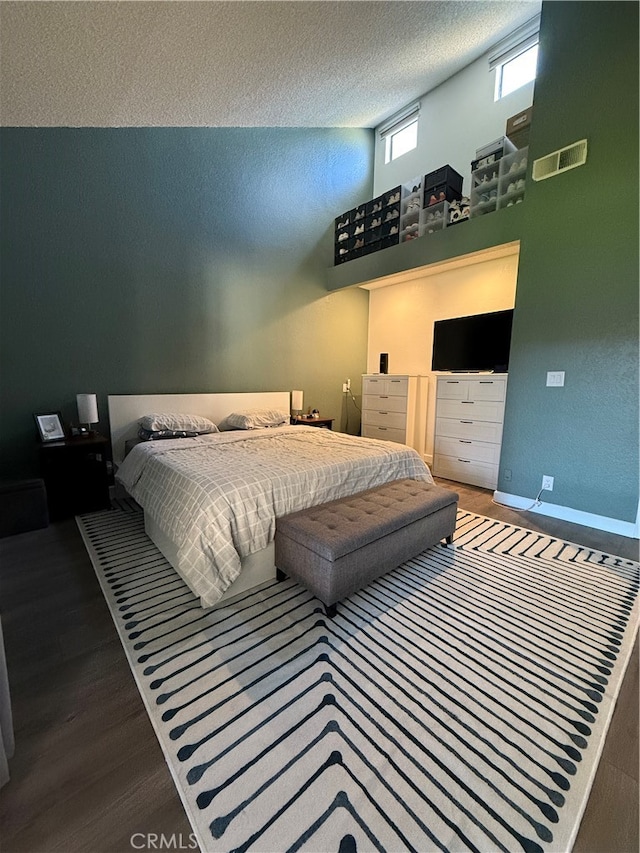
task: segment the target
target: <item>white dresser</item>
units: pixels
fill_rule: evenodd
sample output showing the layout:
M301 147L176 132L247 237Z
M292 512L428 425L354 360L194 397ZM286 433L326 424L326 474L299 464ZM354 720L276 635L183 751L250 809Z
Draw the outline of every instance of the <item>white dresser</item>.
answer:
M427 383L426 377L408 375L382 374L363 374L362 397L362 436L398 442L409 445L422 454L424 453Z
M492 489L497 487L506 394L507 374L446 374L437 377L436 419L433 470L435 476Z

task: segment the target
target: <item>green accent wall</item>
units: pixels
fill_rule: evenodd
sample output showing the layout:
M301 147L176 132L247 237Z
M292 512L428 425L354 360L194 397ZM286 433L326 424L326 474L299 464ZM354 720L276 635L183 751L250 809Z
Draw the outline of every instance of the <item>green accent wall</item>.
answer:
M529 182L522 212L522 233L499 489L519 496L536 497L544 474L555 476L554 490L541 495L545 502L628 522L635 522L638 506L639 475L638 274L638 4L623 2L551 2L543 3L538 74L536 84L530 145L531 161L582 139L588 139L587 164L539 182ZM565 370L565 387L546 388L546 371Z
M275 390L304 389L305 403L344 423L342 384L347 375L355 380L366 370L368 293L360 290L327 293L325 271L333 252L333 217L372 194L373 134L368 129L160 128L70 129L4 128L0 133L2 241L0 307L1 314L0 471L3 476L25 476L37 472L37 443L33 413L61 410L66 422L77 422L76 392L98 393L101 432L108 433L107 394Z

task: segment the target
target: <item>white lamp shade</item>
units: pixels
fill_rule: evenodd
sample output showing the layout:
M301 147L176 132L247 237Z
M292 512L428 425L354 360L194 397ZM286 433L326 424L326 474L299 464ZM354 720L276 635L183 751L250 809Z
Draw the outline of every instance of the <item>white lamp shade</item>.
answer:
M97 423L99 419L98 415L97 398L96 394L77 394L77 405L79 422L88 424Z
M292 410L297 411L301 411L303 408L303 390L293 390L291 393L291 404Z

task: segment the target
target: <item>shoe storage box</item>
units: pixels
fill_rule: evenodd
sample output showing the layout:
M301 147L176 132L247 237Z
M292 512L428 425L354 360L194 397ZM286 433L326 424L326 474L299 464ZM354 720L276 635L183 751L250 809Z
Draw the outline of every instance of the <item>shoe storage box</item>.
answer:
M463 176L457 172L448 164L432 172L425 175L424 182L425 196L432 193L432 191L442 185L446 185L461 195L463 186Z
M471 170L473 172L498 162L504 155L512 153L518 149L508 137L504 136L476 150L476 159L471 162Z
M425 208L438 204L444 201L451 202L459 200L462 198L462 193L459 191L446 184L442 184L433 188L429 191L425 190L424 205Z
M498 209L511 206L523 202L526 186L526 177L528 162L528 148L523 148L504 157L500 163L500 169L498 191Z
M400 242L405 242L419 236L419 229L420 213L423 203L422 179L418 177L402 185L401 190Z
M399 230L382 237L380 241L380 248L383 249L395 245L399 243Z
M518 150L529 147L529 140L533 107L530 107L511 117L507 120L505 134Z
M397 186L381 195L335 218L334 262L336 265L399 242L401 199L401 187Z
M471 178L470 216L474 218L499 209L523 202L525 192L528 157L528 147L505 154L498 162L489 163L473 171Z
M459 201L462 197L463 177L448 164L425 175L424 180L424 208L440 204L445 201L448 202Z
M449 201L443 200L424 208L421 213L420 226L421 234L429 234L444 229L447 225L449 221Z
M349 254L354 242L352 238L353 234L352 215L353 211L347 211L335 219L334 258L334 263L337 264L341 263L349 258Z

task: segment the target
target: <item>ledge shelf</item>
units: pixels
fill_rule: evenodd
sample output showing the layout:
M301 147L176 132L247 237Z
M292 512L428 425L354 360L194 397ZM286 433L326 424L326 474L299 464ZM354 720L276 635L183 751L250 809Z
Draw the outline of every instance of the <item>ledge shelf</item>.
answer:
M376 253L352 260L347 263L327 268L326 289L332 291L374 282L392 275L413 270L507 244L516 243L520 240L524 203L495 211L491 216L483 216L463 221L432 234L387 248Z

